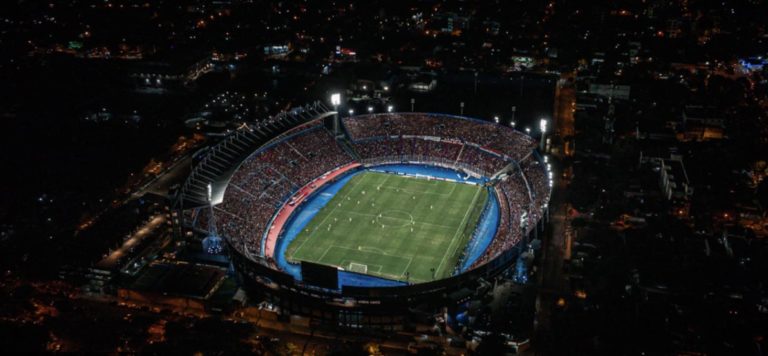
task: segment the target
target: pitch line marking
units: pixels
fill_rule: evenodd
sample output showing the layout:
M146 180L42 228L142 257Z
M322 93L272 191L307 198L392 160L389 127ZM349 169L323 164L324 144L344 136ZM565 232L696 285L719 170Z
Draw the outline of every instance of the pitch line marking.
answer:
M442 228L448 228L452 229L455 227L453 226L444 225L425 222L420 222L415 220L411 220L394 217L388 217L386 218L391 219L409 221L413 221L415 226L420 224L424 225ZM379 216L376 214L372 214L362 213L354 211L350 211L341 209L340 212L345 213L377 218Z
M339 205L335 205L332 209L318 225L315 229L310 232L310 234L293 253L292 257L296 256L301 248L302 248L307 241L313 237L315 233L318 229L317 227L322 227L325 222L335 211L338 206ZM357 186L361 179L356 179L354 184L347 193L342 199L342 201L352 193ZM332 198L327 204L331 203L333 200Z
M479 193L482 188L478 188L474 195L471 203L465 213L461 223L454 234L453 238L452 238L440 263L435 271L435 276L440 275L440 271L451 248L455 241L457 236L464 226L468 217L470 212L474 206Z

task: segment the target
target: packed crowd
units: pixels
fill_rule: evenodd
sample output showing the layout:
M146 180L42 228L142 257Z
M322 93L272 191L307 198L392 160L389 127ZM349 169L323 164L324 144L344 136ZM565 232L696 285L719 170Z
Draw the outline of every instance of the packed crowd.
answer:
M444 115L416 113L377 114L348 117L343 119L344 126L353 140L385 136L433 136L465 142L472 142L485 148L510 157L515 160L522 160L535 146L533 139L512 129L488 122L460 118Z
M387 136L385 137L374 138L353 142L353 145L355 149L363 159L386 157L394 157L403 158L404 156L415 157L430 157L442 162L453 163L461 150L462 145L454 142L428 140L421 138L413 138L391 137Z
M506 161L500 157L487 152L477 147L469 145L464 145L464 148L459 158L459 163L463 163L467 165L475 167L479 171L486 176L490 176L497 172L509 164L510 162Z
M276 141L244 161L241 166L234 174L226 191L224 201L216 207L218 211L216 216L219 233L230 238L237 249L246 245L250 253L259 254L261 250L262 238L272 216L292 193L322 174L335 168L351 162L353 158L344 152L336 143L332 136L318 124L310 128L302 127L294 136L286 135L282 141Z
M549 201L550 191L549 178L547 175L546 170L539 161L533 159L529 159L521 164L521 168L528 182L530 188L533 201L533 207L537 207L536 209L532 209L531 216L531 221L538 221L541 216L543 205Z
M496 192L499 199L500 213L500 223L495 236L491 244L481 256L473 263L472 268L480 265L493 259L499 254L516 245L521 239L523 235L521 224L521 217L528 212L530 205L530 201L527 188L525 182L518 171L504 180L499 182L496 187ZM532 227L528 227L527 232Z
M489 176L506 166L510 162L496 155L472 145L458 143L454 141L443 141L412 137L387 136L376 138L360 140L353 143L354 148L360 155L362 159L381 158L408 159L425 160L463 167L480 173L484 175Z

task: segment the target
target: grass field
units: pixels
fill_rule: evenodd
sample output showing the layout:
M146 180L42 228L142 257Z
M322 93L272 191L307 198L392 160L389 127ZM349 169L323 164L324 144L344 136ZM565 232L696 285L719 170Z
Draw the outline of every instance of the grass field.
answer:
M451 274L477 223L489 194L484 187L466 184L408 177L376 172L365 172L354 176L308 224L287 248L286 257L291 262L306 261L335 266L356 272L392 279L417 283L443 278Z

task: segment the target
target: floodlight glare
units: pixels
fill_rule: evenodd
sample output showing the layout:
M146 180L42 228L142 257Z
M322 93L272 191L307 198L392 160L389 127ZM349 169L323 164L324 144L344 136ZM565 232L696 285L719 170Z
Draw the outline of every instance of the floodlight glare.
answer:
M331 104L334 106L336 106L340 105L341 101L341 98L340 93L334 93L332 94L331 95Z
M367 109L368 112L373 112L373 108L372 106L368 106Z

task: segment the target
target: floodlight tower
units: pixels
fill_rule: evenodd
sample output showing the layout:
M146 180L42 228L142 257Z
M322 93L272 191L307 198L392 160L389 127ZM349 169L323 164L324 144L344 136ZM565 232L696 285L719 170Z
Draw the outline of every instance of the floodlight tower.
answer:
M218 235L212 200L212 184L208 182L207 187L207 199L209 212L208 231L207 236L203 239L202 244L203 250L208 253L213 254L217 254L223 251L220 235Z
M546 143L546 134L548 121L546 119L542 118L540 121L541 138L540 139L540 151L543 152L545 151Z
M333 126L334 135L337 136L339 135L339 122L340 118L339 117L338 108L341 102L341 97L340 93L332 93L330 97L331 103L334 109L335 115L334 113Z

